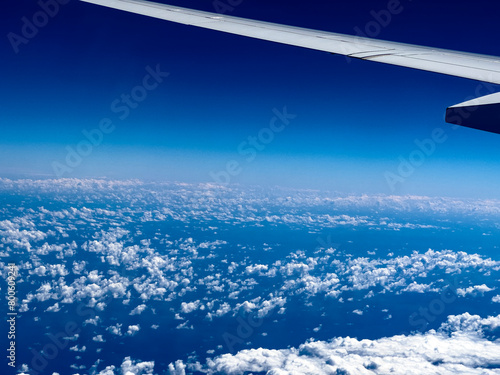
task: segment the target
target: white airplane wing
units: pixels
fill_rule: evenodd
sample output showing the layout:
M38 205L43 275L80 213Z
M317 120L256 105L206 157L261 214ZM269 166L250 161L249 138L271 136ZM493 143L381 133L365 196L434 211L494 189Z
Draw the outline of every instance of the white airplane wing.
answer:
M360 37L289 26L200 11L141 0L80 0L90 3L178 23L270 41L333 53L355 58L439 73L496 84L500 84L500 57L460 52ZM447 108L446 116L447 122L500 134L500 93L483 97Z

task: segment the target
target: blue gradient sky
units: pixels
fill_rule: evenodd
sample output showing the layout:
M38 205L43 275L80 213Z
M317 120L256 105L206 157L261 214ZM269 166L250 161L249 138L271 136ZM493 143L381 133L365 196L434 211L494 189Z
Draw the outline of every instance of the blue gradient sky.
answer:
M12 32L21 35L22 17L32 18L40 8L35 1L5 0L0 16L2 80L0 116L0 177L55 177L53 162L65 163L69 147L74 147L85 138L81 131L97 128L103 118L111 118L115 129L64 177L137 178L194 182L214 181L210 173L224 170L228 161L237 160L242 171L229 179L233 183L276 185L334 190L349 193L383 193L500 198L500 136L466 128L454 129L443 121L445 108L474 96L478 82L409 69L353 60L320 52L245 38L166 22L71 0L15 54L7 35ZM500 46L497 42L500 20L500 6L490 1L408 1L400 1L404 9L377 36L383 39L500 56ZM387 1L322 1L244 0L227 14L353 35L374 19L371 12L387 9ZM111 104L143 81L147 68L159 65L169 76L122 121L111 109ZM401 157L406 158L416 149L415 141L429 138L435 128L443 128L447 139L416 169L391 189L385 178L387 171L397 175ZM249 162L237 149L240 144L270 125L274 108L284 108L297 117ZM213 1L171 1L166 3L214 12Z

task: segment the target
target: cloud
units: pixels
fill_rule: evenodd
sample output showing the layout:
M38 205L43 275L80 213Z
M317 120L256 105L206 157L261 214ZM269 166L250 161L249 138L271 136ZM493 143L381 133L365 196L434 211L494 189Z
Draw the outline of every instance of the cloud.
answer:
M106 329L110 332L115 335L120 336L122 335L121 329L122 325L121 323L117 323L117 324L113 326L110 326Z
M95 375L150 375L154 374L154 370L155 362L153 361L142 362L131 359L131 357L126 357L123 361L121 365L119 370L113 365L107 367L103 370Z
M128 329L126 333L127 336L133 336L138 333L140 329L140 325L131 325L127 327L129 328Z
M139 305L130 312L129 315L139 315L145 310L147 306L144 304L140 304L142 305Z
M104 342L107 340L104 340L102 335L97 335L91 339L94 341L97 342Z
M406 288L402 289L401 292L408 292L425 293L431 291L437 291L436 289L432 289L430 284L420 284L415 281L411 282Z
M471 286L467 288L458 288L456 293L460 296L464 297L468 295L472 295L474 296L479 294L482 295L486 292L488 292L494 290L494 288L490 288L484 284L480 285Z
M256 273L260 275L261 275L265 274L268 270L268 266L266 265L261 264L257 264L255 265L247 266L246 269L246 273L249 275L255 274Z
M491 292L500 269L500 263L483 255L447 250L406 253L394 251L390 258L383 258L387 251L380 249L351 254L325 246L318 248L314 240L324 228L341 227L345 230L413 231L413 235L427 231L451 230L450 215L476 221L482 226L497 225L500 214L500 201L463 200L409 196L405 197L375 195L347 196L308 191L225 188L209 184L164 184L123 181L65 179L59 180L0 180L0 192L13 192L26 198L26 204L1 207L7 219L0 221L0 257L8 257L13 249L19 256L23 287L19 288L20 310L31 318L44 310L59 315L74 312L72 304L77 303L102 316L85 316L85 324L107 327L110 336L134 335L141 327L117 324L102 310L125 305L124 314L139 315L148 307L152 315L160 304L180 319L177 329L200 329L206 322L196 318L205 316L207 320L221 319L213 327L225 324L241 311L263 318L278 313L297 314L292 308L299 299L306 307L323 300L326 305L344 301L348 317L354 311L368 314L363 297L370 298L374 307L379 293L410 294L416 300L441 290L452 277L460 280L456 285L457 295L469 299ZM277 228L300 229L313 235L310 246L302 242L291 249L274 242L252 245L253 240L227 243L226 229L253 227L251 232L263 225L273 230ZM447 332L458 330L467 335L476 329L485 332L496 324L494 320L480 321L474 316L451 319L436 333L425 339L445 341ZM197 231L177 236L162 224L171 221L187 228L196 221L205 233L199 237ZM366 357L359 371L373 371L377 364ZM154 221L155 233L146 230L143 221ZM298 348L297 361L310 360ZM117 363L106 371L121 373ZM337 366L337 372L347 371L348 367ZM105 339L94 333L95 343ZM407 336L407 344L419 336ZM397 346L403 338L392 337ZM500 302L500 296L494 296L491 302ZM325 318L331 318L329 309L325 309ZM46 204L45 200L52 202L55 196L57 204ZM487 284L475 285L474 279ZM306 328L319 327L317 322ZM378 346L379 339L369 343Z
M169 375L186 375L185 368L186 370L186 367L182 361L183 360L178 360L174 363L170 363L168 367Z
M191 302L188 303L184 302L181 303L181 311L186 314L190 313L200 308L200 301L198 300Z
M220 317L230 312L231 310L231 309L230 305L226 302L225 302L220 305L220 306L216 311L213 316Z
M87 346L78 347L80 346L76 345L74 346L69 348L70 351L79 352L85 352L87 348L85 347Z
M176 329L182 329L193 330L194 328L194 326L192 325L188 325L189 323L189 321L186 321L176 326Z
M58 302L57 302L52 306L48 307L45 311L46 312L59 312L61 309Z
M450 334L457 333L469 333L479 335L493 331L500 327L500 315L496 316L490 316L486 318L482 318L478 315L472 315L468 313L463 313L465 314L448 316L447 321L441 325L439 330Z
M336 338L330 341L308 341L297 348L283 349L257 349L243 350L235 354L225 354L213 359L208 359L204 369L208 374L226 374L237 375L251 372L273 374L313 374L317 375L336 374L386 374L390 373L407 374L429 374L438 373L442 375L466 374L470 375L492 373L488 370L500 367L500 343L489 341L474 332L472 326L477 325L497 327L500 320L500 316L483 319L477 316L468 316L450 317L448 325L437 332L432 330L424 334L400 335L373 340L350 338ZM461 323L455 324L458 319ZM449 334L444 333L447 329Z

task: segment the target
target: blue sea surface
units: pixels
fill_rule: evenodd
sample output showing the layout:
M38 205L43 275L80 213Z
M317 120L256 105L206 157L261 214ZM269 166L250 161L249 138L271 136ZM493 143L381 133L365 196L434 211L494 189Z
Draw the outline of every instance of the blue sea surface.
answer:
M187 363L204 363L209 358L253 348L280 349L299 346L310 339L327 341L340 336L372 340L439 329L450 315L470 314L484 317L500 315L500 304L491 300L498 292L500 269L498 244L500 203L451 201L435 198L347 197L332 193L215 187L210 185L145 185L141 183L115 184L106 181L73 183L3 182L0 195L2 242L0 247L5 264L13 261L19 266L18 291L20 310L17 327L17 362L29 366L29 373L97 374L107 366L119 366L125 357L154 362L155 373L167 373L169 364L179 359ZM74 322L78 336L64 334L68 322ZM52 355L54 335L64 344ZM143 312L130 314L139 305L144 305Z

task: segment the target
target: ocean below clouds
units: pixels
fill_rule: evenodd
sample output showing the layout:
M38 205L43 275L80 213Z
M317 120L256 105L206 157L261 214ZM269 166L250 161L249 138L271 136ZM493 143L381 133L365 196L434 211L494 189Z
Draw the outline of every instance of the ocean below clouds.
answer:
M17 265L17 374L84 374L97 375L170 374L500 374L500 256L498 238L500 231L500 201L417 196L351 195L312 190L152 182L79 179L35 180L0 179L0 264L6 280L9 262Z

